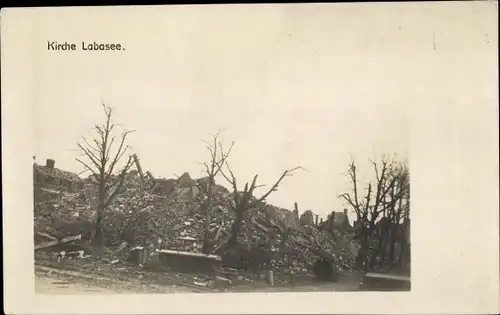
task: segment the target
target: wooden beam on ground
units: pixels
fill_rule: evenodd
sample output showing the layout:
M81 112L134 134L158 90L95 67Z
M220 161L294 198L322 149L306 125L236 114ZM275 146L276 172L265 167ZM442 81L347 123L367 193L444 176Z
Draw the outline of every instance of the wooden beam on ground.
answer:
M41 236L45 237L54 241L58 239L57 238L47 233L41 232L36 233Z
M69 236L64 238L60 240L57 240L45 242L35 246L35 250L43 249L46 248L61 244L71 242L77 240L81 240L82 236L80 233L79 235L73 236Z

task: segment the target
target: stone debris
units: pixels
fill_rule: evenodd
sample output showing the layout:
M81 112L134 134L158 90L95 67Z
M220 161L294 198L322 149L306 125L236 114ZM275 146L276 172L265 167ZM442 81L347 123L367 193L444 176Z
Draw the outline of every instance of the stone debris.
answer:
M168 189L160 189L162 179L154 179L149 176L145 184L137 172L131 172L126 178L123 188L106 211L103 220L103 232L106 248L113 248L114 261L121 259L125 260L131 251L139 252L138 246L145 248L142 254L137 253L133 260L143 265L158 263L158 251L167 249L186 252L201 253L203 246L203 238L205 227L205 216L203 212L206 196L200 188L208 181L204 178L195 180L186 173L177 179L162 180L169 185ZM313 222L311 214L299 218L294 212L263 203L254 209L248 210L242 224L236 247L223 254L223 260L239 270L243 268L250 269L257 273L261 270L273 270L273 280L280 274L311 274L313 265L318 259L327 257L345 270L353 267L359 246L352 238L352 234L321 230ZM47 191L40 189L36 190L34 223L35 231L35 242L39 244L42 235L60 239L72 235L81 234L83 239L90 239L95 220L97 199L96 186L91 180L86 180L83 189L77 193ZM213 191L211 220L209 224L208 236L213 240L212 253L217 254L231 235L231 228L235 218L230 206L232 198L231 192L221 185L214 185ZM215 287L227 286L226 278L221 277L213 279ZM197 279L194 283L199 286L209 286L208 282Z
M224 290L231 288L233 285L232 281L230 279L219 276L216 276L213 282L210 283L211 287L215 289Z

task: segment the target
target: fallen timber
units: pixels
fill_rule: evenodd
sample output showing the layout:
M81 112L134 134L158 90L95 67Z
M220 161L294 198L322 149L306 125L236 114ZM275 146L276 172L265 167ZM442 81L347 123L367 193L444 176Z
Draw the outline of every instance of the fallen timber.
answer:
M82 235L80 233L79 235L73 236L69 236L64 238L60 240L56 240L44 242L38 245L35 245L35 250L45 249L46 248L54 246L71 242L82 239Z

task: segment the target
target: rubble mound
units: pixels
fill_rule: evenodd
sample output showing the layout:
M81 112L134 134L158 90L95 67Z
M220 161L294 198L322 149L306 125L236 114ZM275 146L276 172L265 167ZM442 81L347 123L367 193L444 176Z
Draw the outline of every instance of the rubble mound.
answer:
M186 173L177 179L163 181L171 186L162 190L160 180L143 182L137 172L129 173L121 191L106 210L103 219L103 232L106 247L117 247L125 243L131 246L145 246L151 249L170 249L194 252L201 252L205 221L204 207L206 203L206 195L201 188L206 187L207 178L193 179ZM225 254L226 260L235 263L245 262L252 266L280 268L286 267L291 274L309 271L319 258L326 258L343 268L353 267L358 246L347 236L318 230L317 226L309 225L303 226L292 211L267 204L261 204L247 211L237 240L238 250ZM79 193L60 192L42 188L35 188L35 200L34 219L35 235L42 233L54 235L58 238L91 231L94 226L97 202L96 184L89 179ZM219 185L215 185L213 191L211 219L207 233L214 242L212 252L217 252L230 238L235 216L230 207L232 196L230 191Z

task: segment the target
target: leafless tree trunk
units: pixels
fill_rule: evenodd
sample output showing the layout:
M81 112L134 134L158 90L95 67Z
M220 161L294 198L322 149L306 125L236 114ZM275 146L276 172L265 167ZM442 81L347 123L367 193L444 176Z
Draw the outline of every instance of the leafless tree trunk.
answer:
M205 222L203 239L204 241L202 252L207 254L211 251L212 247L211 241L209 236L209 232L212 208L213 190L215 183L215 178L218 174L229 156L235 142L232 142L227 152L225 152L222 144L218 139L218 134L212 136L212 143L207 143L207 149L210 154L210 161L205 163L204 164L206 173L208 177L208 182L206 186L198 185L198 187L207 195L207 199L203 204L203 209L205 213Z
M391 195L390 201L387 205L391 220L391 232L390 249L389 258L390 256L391 269L395 264L395 248L397 243L401 244L399 249L403 250L403 243L405 243L405 226L402 224L401 219L409 215L409 172L407 167L404 163L397 166L395 174L397 178L396 183L393 187Z
M395 256L396 244L398 243L401 245L403 241L402 236L404 236L404 231L402 230L400 225L404 210L403 198L399 198L397 202L397 207L392 206L390 211L391 231L390 230L391 235L390 240L389 259L392 269L396 262ZM398 182L399 189L403 188L402 187L403 181ZM393 188L392 195L393 200L396 194Z
M400 215L402 210L400 200L404 198L408 195L409 187L408 170L405 164L394 161L389 161L383 156L379 163L372 161L374 167L376 182L374 186L369 181L365 197L360 200L359 193L356 165L354 159L349 166L348 172L353 188L351 193L345 193L338 196L349 204L354 210L357 216L357 220L361 226L360 231L361 248L358 259L358 265L364 265L365 268L371 268L376 264L378 259L379 266L383 266L388 247L393 247L392 243L397 234L394 226L398 226L400 219L396 220ZM376 243L374 250L370 253L370 247ZM392 253L389 255L392 260ZM376 224L379 220L383 221Z
M296 167L292 169L285 170L272 187L264 194L259 198L254 198L254 191L261 185L257 185L257 181L258 175L255 175L250 185L246 183L242 192L239 191L237 185L237 181L234 174L226 162L226 166L228 174L221 172L224 177L231 185L233 190L232 194L233 200L231 207L235 214L235 220L231 228L231 235L226 247L226 249L230 248L236 245L238 236L241 229L242 222L248 210L254 208L261 203L265 201L268 196L273 192L277 191L279 185L286 176L291 176L296 169L301 169L301 167Z
M112 121L114 110L103 103L102 105L105 115L105 122L102 124L97 124L89 133L88 137L82 137L82 142L78 143L78 146L81 151L82 158L75 159L84 167L84 172L88 171L97 181L97 197L98 201L96 215L95 231L92 240L95 245L103 246L102 229L102 223L104 212L122 188L125 176L133 163L132 156L127 160L123 166L119 166L123 156L128 151L129 147L126 143L127 136L133 131L127 130L123 131L120 137L114 136L114 131L118 126ZM119 144L114 147L115 141ZM120 168L116 175L115 171Z

